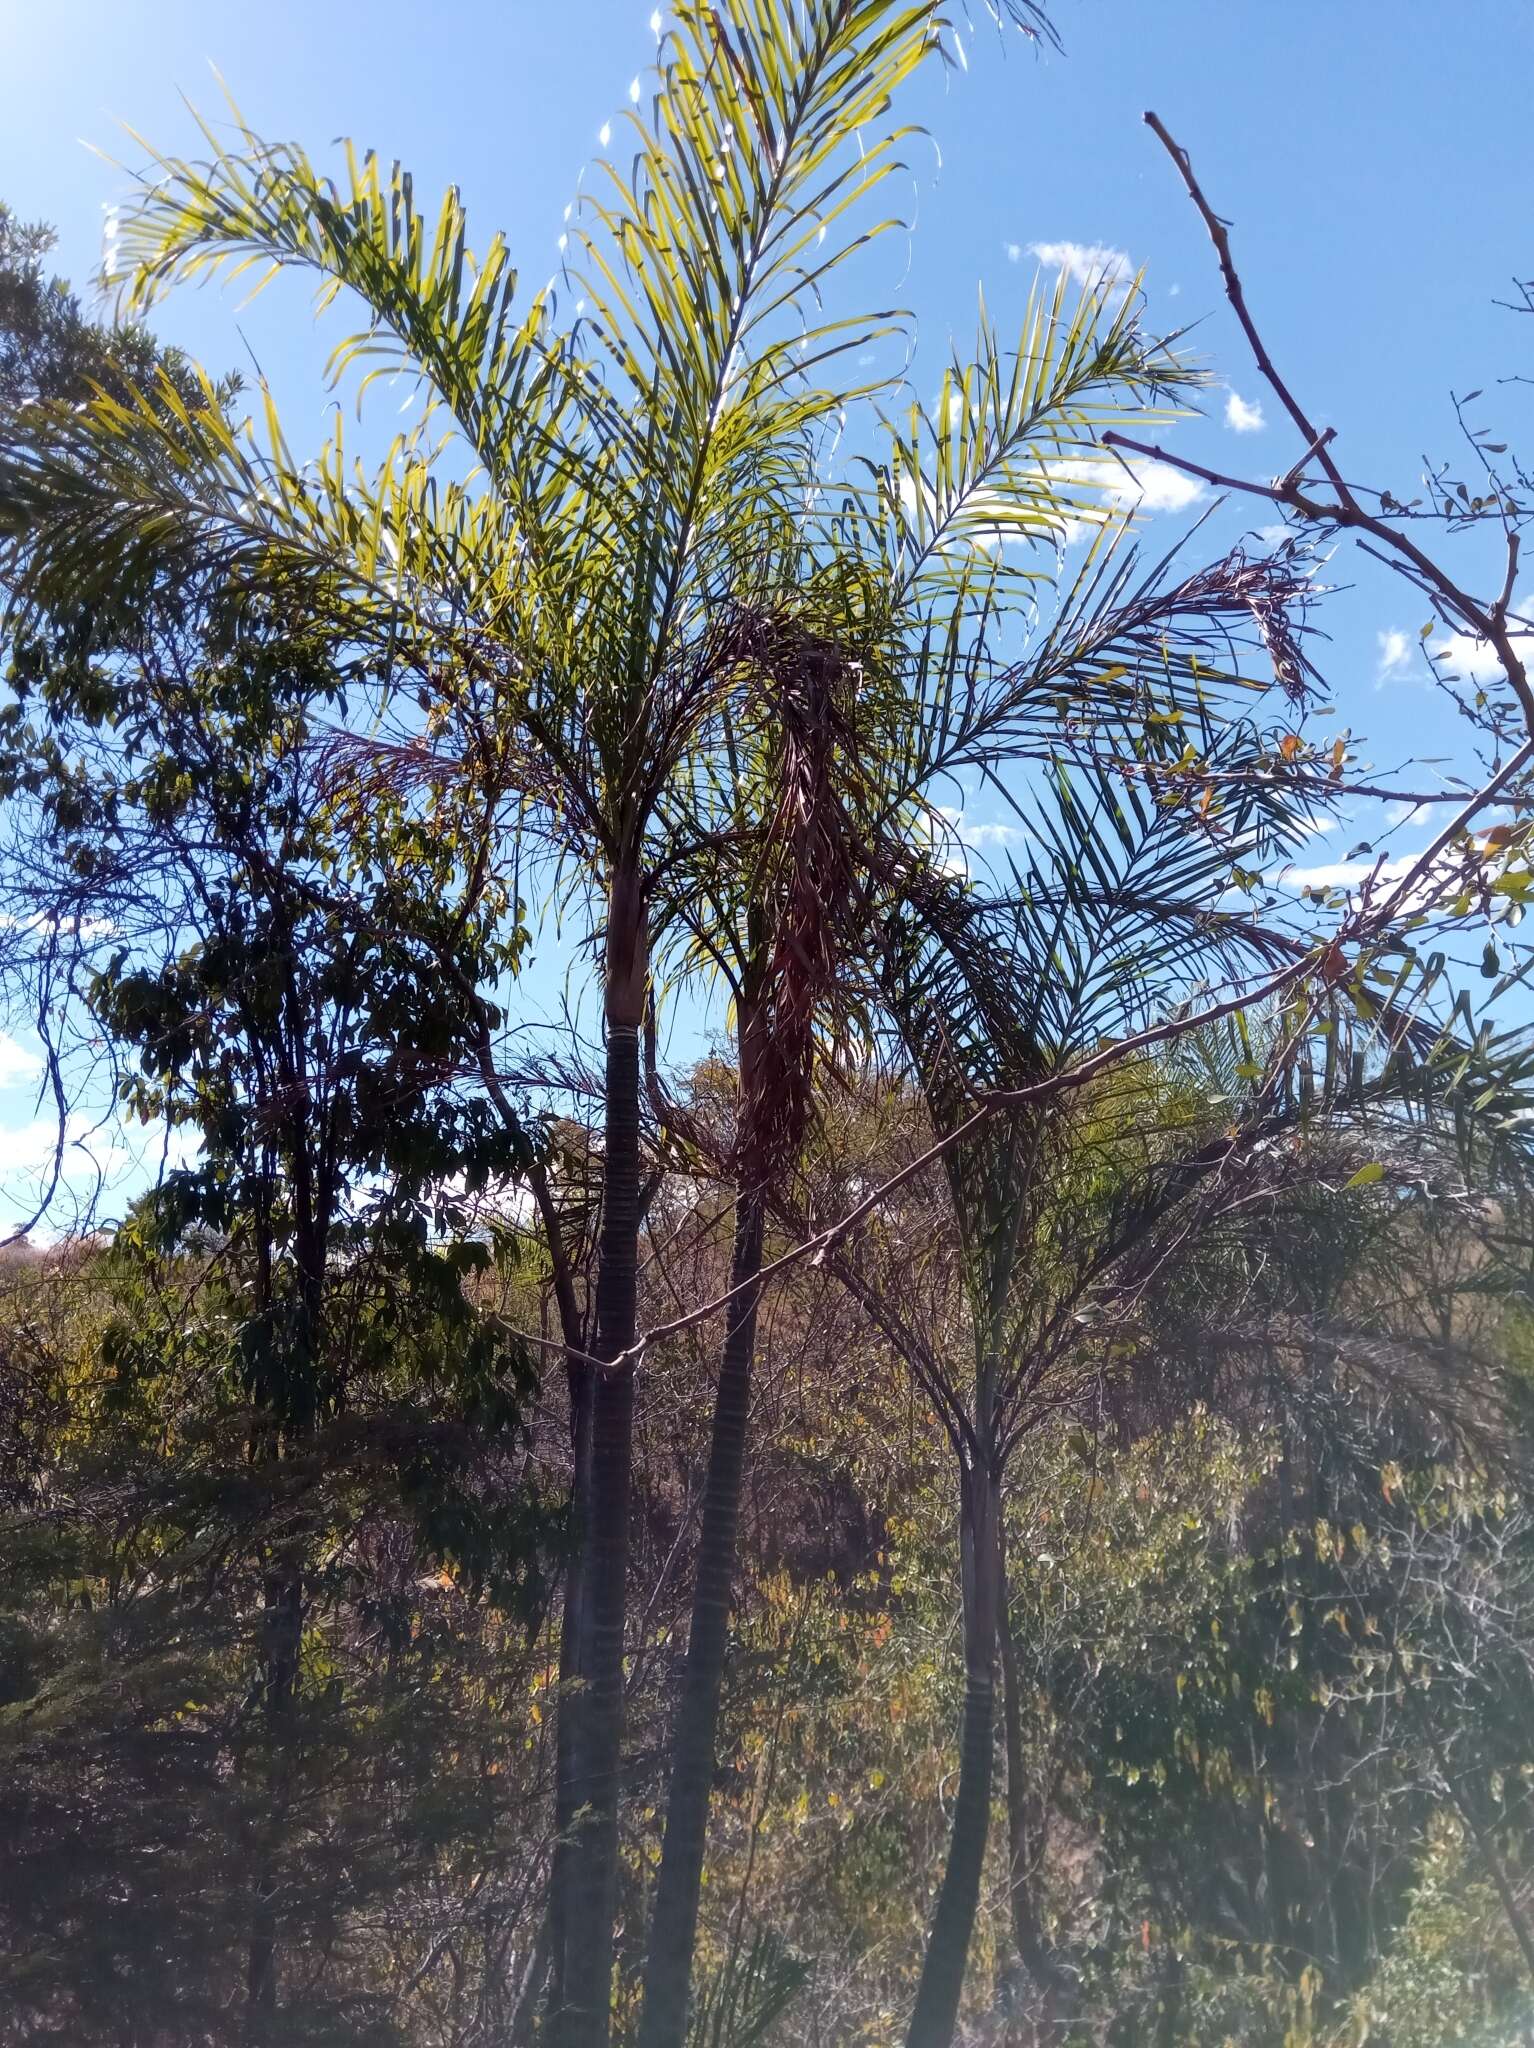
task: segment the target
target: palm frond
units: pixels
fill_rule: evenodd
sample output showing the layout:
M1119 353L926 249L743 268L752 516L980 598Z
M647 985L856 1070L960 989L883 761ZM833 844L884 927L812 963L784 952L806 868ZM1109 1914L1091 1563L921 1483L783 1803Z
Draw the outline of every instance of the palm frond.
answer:
M493 626L514 590L514 556L501 507L492 495L440 478L417 436L400 436L371 474L348 457L339 413L319 458L302 466L293 458L269 395L265 404L266 449L259 447L252 424L231 422L205 383L206 404L193 408L163 374L150 392L97 393L82 408L40 404L0 424L0 555L16 614L51 608L63 613L106 598L141 603L167 582L175 588L194 575L269 593L279 586L301 591L311 607L361 639L445 644L456 630Z
M982 302L974 359L950 362L931 412L913 398L904 417L885 420L889 453L872 468L877 540L897 609L917 612L958 595L976 613L995 606L1000 588L1013 579L1027 586L1054 572L1039 566L1037 547L1057 551L1081 528L1109 524L1124 493L1125 471L1100 455L1100 433L1125 419L1168 416L1167 400L1206 381L1166 343L1143 332L1137 289L1105 277L1074 294L1063 271L1049 294L1034 286L1015 345L1007 351Z
M345 181L324 177L297 144L265 142L231 104L238 148L222 147L211 123L195 115L213 154L199 163L149 150L158 174L119 215L114 260L107 277L134 312L147 312L176 282L254 277L257 292L281 269L302 269L317 275L321 308L347 290L362 302L369 324L338 343L328 365L332 382L355 365L367 365L362 384L401 372L428 383L500 490L516 496L527 528L539 527L530 480L549 462L567 466L581 437L569 418L589 388L581 367L553 328L548 293L539 292L520 316L515 307L517 276L499 233L477 259L467 241L467 218L456 188L448 188L433 220L417 207L412 176L396 162L385 172L377 156L345 144Z
M646 421L641 488L630 503L633 551L642 568L634 593L634 666L652 676L665 665L699 591L730 582L736 563L760 552L763 530L803 503L805 437L858 393L823 373L891 324L894 315L828 317L821 298L833 272L894 222L863 216L894 168L905 129L890 119L891 99L940 44L940 20L930 0L732 0L725 8L684 0L660 44L652 102L621 117L635 145L628 163L603 162L600 190L580 203L569 237L595 347L606 355L618 394Z
M1098 530L1049 616L1019 654L993 639L994 614L970 618L962 592L943 616L929 618L907 652L900 679L910 710L896 737L905 759L892 787L909 794L977 769L997 786L1009 764L1066 757L1091 760L1134 734L1134 752L1115 757L1152 782L1158 762L1197 774L1222 732L1245 721L1276 682L1286 697L1303 698L1313 671L1306 649L1306 614L1313 595L1305 564L1283 551L1253 559L1241 548L1189 574L1175 575L1176 551L1144 569L1129 527L1118 523Z

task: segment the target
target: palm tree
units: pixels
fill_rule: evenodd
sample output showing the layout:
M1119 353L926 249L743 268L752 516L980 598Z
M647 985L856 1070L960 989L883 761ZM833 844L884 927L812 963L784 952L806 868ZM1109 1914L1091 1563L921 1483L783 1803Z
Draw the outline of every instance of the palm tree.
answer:
M1303 672L1303 658L1284 618L1304 594L1292 563L1230 557L1193 577L1175 578L1164 561L1143 577L1124 523L1105 524L1042 632L1035 616L1071 523L1102 518L1071 472L1108 416L1144 407L1187 377L1168 347L1141 333L1133 305L1104 283L1070 302L1063 283L1031 298L1016 346L1007 350L983 314L975 358L951 362L931 414L917 402L883 425L887 446L868 496L839 512L834 552L808 546L782 563L789 591L734 614L734 650L746 682L725 715L714 781L685 791L666 868L664 924L680 928L690 962L725 981L737 1029L739 1097L729 1170L736 1192L729 1311L715 1405L691 1618L646 1976L641 2041L656 2048L682 2040L698 1909L746 1444L764 1229L807 1130L818 1035L845 1027L869 940L893 902L918 903L947 855L947 823L931 792L969 769L995 779L1070 740L1084 749L1139 702L1138 744L1151 756L1195 701L1206 723L1237 678L1222 664L1236 627L1260 617L1286 682ZM1022 646L993 665L985 658L984 620L1016 628ZM659 1102L661 1120L685 1141L698 1137L673 1105Z
M1007 655L1032 585L1006 544L1100 515L1105 474L1090 461L1099 429L1189 380L1173 356L1139 336L1131 298L1105 281L1067 314L1062 294L1035 307L1011 357L984 324L977 363L950 376L934 419L915 407L888 428L888 451L831 491L827 459L849 401L877 393L842 370L899 323L886 314L832 316L822 299L838 266L891 224L869 214L905 132L889 118L891 97L943 44L933 0L733 0L721 9L686 0L660 43L654 98L627 116L633 149L574 214L567 253L576 315L563 325L552 284L520 308L504 242L474 259L455 191L430 222L406 172L351 153L337 183L295 146L266 144L243 123L200 164L163 156L120 222L118 281L136 314L177 281L297 268L360 303L363 323L335 348L333 374L407 375L425 396L422 418L367 472L347 453L341 419L315 463L296 462L265 396L265 445L216 403L194 404L169 380L12 416L0 434L0 535L15 624L271 593L327 622L372 674L368 752L442 792L459 776L503 795L468 832L444 796L439 824L463 858L584 890L601 971L605 1039L603 1186L590 1356L570 1361L581 1547L561 1712L561 1839L554 1890L553 2003L564 2038L581 2048L606 2041L613 1960L640 1214L640 1045L670 825L708 784L758 664L742 658L741 621L769 619L780 646L817 632L816 606L783 570L808 558L842 593L833 615L873 614L858 634L892 715L881 831L907 833L946 773L1035 751L1062 724L1083 740L1102 708L1170 720L1209 688L1208 668L1165 653L1169 625L1261 608L1267 580L1242 572L1126 610L1121 553L1109 542L1024 668ZM1037 29L1031 0L997 0L1001 15Z
M131 305L146 310L173 279L300 266L361 299L366 323L336 349L333 369L404 370L426 388L426 416L367 477L348 463L340 431L312 470L293 462L269 401L264 454L212 407L196 413L166 389L33 416L5 448L8 570L23 608L69 609L213 572L227 586L284 583L376 656L386 691L406 678L427 696L426 735L471 734L517 764L528 808L551 842L581 858L598 898L606 1051L604 1179L588 1446L577 1482L584 1532L578 1685L566 1692L580 1825L570 1856L555 1985L571 2043L606 2040L615 1901L639 1194L639 1036L648 986L651 840L659 795L688 761L718 694L713 619L722 600L747 594L790 518L805 442L847 396L824 373L888 323L825 318L818 297L841 260L880 229L854 223L896 161L889 97L938 46L933 6L811 0L801 7L684 5L662 45L652 112L631 114L633 165L606 167L603 194L584 203L571 234L590 311L560 332L551 289L514 313L515 274L499 237L476 264L456 193L447 194L433 230L417 211L409 174L350 156L343 188L322 177L299 148L266 145L246 127L202 165L164 158L122 223L122 273Z
M1304 941L1229 901L1230 867L1259 866L1290 841L1300 819L1281 783L1268 782L1260 799L1241 765L1263 754L1261 735L1237 722L1206 746L1215 779L1248 794L1218 810L1149 802L1132 746L1112 765L1059 770L1031 805L1017 805L1030 851L1013 866L1010 902L928 892L889 923L882 992L933 1130L959 1136L944 1155L954 1265L955 1319L973 1342L967 1381L930 1340L931 1307L909 1236L886 1250L871 1230L858 1257L838 1256L838 1269L917 1378L947 1427L958 1461L965 1685L960 1767L949 1850L908 2039L924 2048L952 2039L984 1865L990 1813L997 1646L1003 1667L1013 1930L1022 1960L1051 2000L1067 1988L1027 1897L1028 1822L1021 1768L1021 1715L1008 1620L1003 1506L1007 1468L1019 1445L1047 1415L1095 1395L1146 1291L1187 1266L1190 1247L1214 1259L1230 1216L1255 1225L1314 1171L1314 1133L1366 1183L1415 1170L1446 1142L1517 1144L1520 1071L1507 1045L1463 1044L1431 1012L1436 963L1339 985L1320 956L1308 988L1295 988L1279 1015L1237 1013L1157 1063L1132 1050L1104 1065L1099 1051L1218 978L1238 987L1248 966L1282 959ZM989 1091L1040 1089L972 1130L973 1105ZM1059 1087L1087 1053L1097 1053L1088 1087ZM926 1261L949 1258L937 1226ZM923 1312L902 1313L915 1287Z

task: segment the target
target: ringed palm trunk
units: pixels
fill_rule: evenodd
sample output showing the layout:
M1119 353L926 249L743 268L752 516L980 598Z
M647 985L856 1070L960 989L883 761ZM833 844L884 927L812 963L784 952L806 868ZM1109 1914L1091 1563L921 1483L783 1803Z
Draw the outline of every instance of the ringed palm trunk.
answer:
M990 1821L995 1707L994 1671L998 1616L998 1486L985 1458L961 1467L960 1515L965 1683L959 1778L944 1874L932 1920L915 2005L907 2035L907 2048L948 2048L955 2030L982 1879Z
M730 1287L742 1289L730 1307L715 1403L685 1669L673 1749L661 1862L648 1948L639 2048L682 2048L685 2036L736 1554L740 1502L745 1464L764 1229L764 1200L760 1188L742 1188L737 1195Z
M589 1505L582 1536L579 1682L561 1702L562 1721L572 1708L576 1801L564 1871L565 1956L554 2034L562 2048L605 2048L609 2039L618 1883L618 1808L624 1701L624 1659L635 1382L635 1362L624 1356L635 1343L640 1195L640 1043L647 970L646 924L638 874L621 868L613 877L609 894L606 980L605 1142L602 1227L596 1290L596 1358L592 1389Z

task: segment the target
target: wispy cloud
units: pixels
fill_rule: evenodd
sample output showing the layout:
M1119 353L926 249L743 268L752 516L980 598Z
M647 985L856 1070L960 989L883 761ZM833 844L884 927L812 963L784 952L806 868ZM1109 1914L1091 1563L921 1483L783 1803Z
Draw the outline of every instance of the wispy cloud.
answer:
M1125 251L1100 243L1085 244L1068 240L1029 243L1026 250L1047 268L1062 271L1083 287L1105 284L1127 290L1134 274L1134 267ZM1015 243L1007 250L1012 261L1019 261L1023 252Z
M1278 880L1285 886L1295 890L1344 888L1359 884L1376 871L1374 862L1360 860L1325 863L1309 866L1287 866L1279 871ZM1388 881L1407 871L1411 860L1404 858L1380 864L1380 879Z
M1227 394L1224 416L1227 427L1239 434L1255 433L1264 429L1265 419L1260 402L1247 402L1232 387Z
M1501 667L1500 660L1490 642L1462 634L1456 634L1432 647L1433 657L1451 674L1479 683L1490 680L1499 674Z
M987 855L1020 841L1026 836L1020 825L1000 820L981 821L970 818L963 810L951 807L939 807L940 825L933 821L932 844L939 864L945 872L965 878L971 875L971 855L977 855L984 861Z
M1413 645L1408 634L1400 629L1390 628L1376 633L1379 655L1376 675L1378 684L1399 676L1409 667Z
M185 1128L167 1133L163 1123L129 1124L114 1112L100 1119L76 1111L66 1119L61 1150L58 1120L52 1115L34 1115L15 1124L0 1123L0 1236L31 1208L48 1188L57 1161L62 1199L61 1214L67 1222L73 1202L101 1194L119 1197L152 1181L161 1167L189 1166L197 1156L199 1141Z
M966 846L979 850L1011 844L1023 836L1020 827L1003 821L971 822L961 813L955 822L956 833Z
M1462 634L1456 634L1433 646L1431 651L1436 661L1452 675L1478 683L1484 683L1498 677L1502 672L1500 659L1490 642Z
M78 1113L66 1120L60 1176L65 1183L108 1177L137 1161L139 1154L129 1143L124 1127L113 1118L103 1126ZM37 1116L20 1125L0 1126L0 1193L13 1195L30 1189L49 1177L59 1144L59 1123L53 1116Z

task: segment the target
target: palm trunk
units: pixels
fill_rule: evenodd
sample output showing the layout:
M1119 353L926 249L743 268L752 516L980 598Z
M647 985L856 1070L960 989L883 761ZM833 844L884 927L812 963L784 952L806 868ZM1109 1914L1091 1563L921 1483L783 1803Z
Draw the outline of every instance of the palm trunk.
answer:
M647 959L643 902L637 876L622 871L613 878L609 906L606 983L605 1143L602 1230L596 1289L596 1356L600 1360L592 1390L590 1507L583 1533L579 1684L570 1696L580 1701L574 1720L577 1809L569 1839L565 1976L554 2031L561 2048L607 2048L610 2032L618 1869L618 1806L624 1699L624 1658L635 1381L631 1350L636 1336L640 1196L639 1121L640 1081L639 1033L645 998Z
M980 1459L961 1469L960 1531L966 1679L959 1777L946 1866L929 1934L916 2001L907 2036L907 2048L949 2048L956 2025L972 1932L977 1911L989 1829L994 1731L994 1667L998 1617L997 1554L998 1486Z
M589 1365L573 1360L569 1369L570 1417L573 1464L571 1488L572 1523L570 1548L566 1564L560 1636L558 1709L555 1762L555 1831L548 1905L550 1968L548 2008L551 2015L564 2010L570 1963L572 1833L579 1802L580 1721L582 1705L583 1570L585 1539L591 1511L591 1451L592 1375Z
M997 1527L998 1577L998 1633L1002 1665L1008 1832L1009 1889L1013 1938L1019 1958L1043 1997L1045 2008L1040 2038L1045 2044L1058 2039L1065 1984L1039 1917L1034 1890L1037 1834L1030 1809L1023 1749L1020 1675L1010 1612L1004 1521L998 1508Z
M690 1623L688 1654L675 1733L662 1855L649 1942L639 2048L681 2048L685 2035L736 1555L740 1499L744 1473L764 1227L764 1203L759 1189L738 1194L730 1286L742 1289L731 1305L716 1396Z

